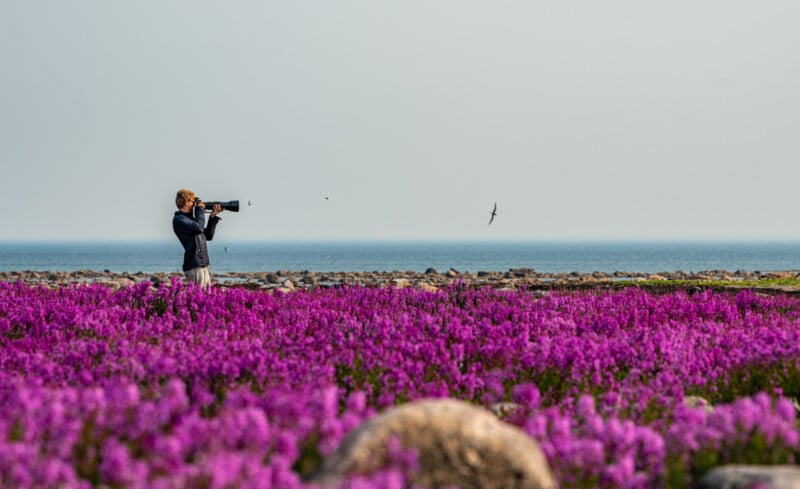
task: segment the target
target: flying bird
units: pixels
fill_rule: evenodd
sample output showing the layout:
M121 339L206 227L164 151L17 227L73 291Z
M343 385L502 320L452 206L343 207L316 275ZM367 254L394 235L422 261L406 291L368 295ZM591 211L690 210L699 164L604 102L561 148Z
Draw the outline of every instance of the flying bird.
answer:
M491 211L491 215L490 220L488 224L490 224L493 222L494 218L497 214L496 212L497 208L497 205L495 201L493 210Z
M248 200L248 206L252 206L252 201L250 200Z

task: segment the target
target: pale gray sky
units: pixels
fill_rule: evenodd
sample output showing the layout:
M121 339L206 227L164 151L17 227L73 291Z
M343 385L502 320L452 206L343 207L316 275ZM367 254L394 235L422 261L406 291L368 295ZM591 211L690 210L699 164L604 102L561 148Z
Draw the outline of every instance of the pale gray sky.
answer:
M797 198L800 177L800 1L674 0L550 0L257 1L217 2L190 0L87 1L7 0L0 2L0 195L5 203L0 239L170 239L174 191L187 186L207 200L253 200L238 214L226 214L218 231L228 239L747 239L800 238ZM498 204L498 218L487 226L492 203Z

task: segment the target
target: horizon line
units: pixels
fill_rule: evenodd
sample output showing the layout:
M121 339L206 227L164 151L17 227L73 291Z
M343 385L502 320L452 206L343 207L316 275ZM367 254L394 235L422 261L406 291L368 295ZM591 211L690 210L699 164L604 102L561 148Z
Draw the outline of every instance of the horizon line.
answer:
M299 238L236 238L223 240L218 238L209 244L224 241L230 243L403 243L507 243L511 242L524 243L774 243L778 242L789 243L800 243L800 237L681 237L636 237L626 236L624 237L497 237L493 238L481 237L468 237L448 238L426 237L405 238L397 237L380 238L370 237L334 238L330 237L320 238L309 237ZM137 244L173 243L174 238L129 239L120 238L0 238L0 244L79 244L100 243L119 244L126 243Z

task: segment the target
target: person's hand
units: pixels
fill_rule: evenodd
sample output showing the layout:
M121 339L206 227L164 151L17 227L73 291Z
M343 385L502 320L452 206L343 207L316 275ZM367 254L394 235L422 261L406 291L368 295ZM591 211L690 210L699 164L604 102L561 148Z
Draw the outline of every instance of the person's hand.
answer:
M205 208L205 204L204 202L200 200L196 200L194 204L196 207Z
M212 212L210 216L210 217L214 217L218 214L222 212L224 210L221 206L220 204L215 204Z

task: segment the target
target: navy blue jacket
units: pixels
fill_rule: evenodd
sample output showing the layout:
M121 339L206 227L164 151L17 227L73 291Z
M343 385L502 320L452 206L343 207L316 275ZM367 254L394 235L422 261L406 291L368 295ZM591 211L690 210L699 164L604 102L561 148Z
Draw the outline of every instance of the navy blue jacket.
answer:
M197 267L209 266L210 262L206 242L212 240L214 236L216 225L221 219L217 216L210 218L207 227L205 225L205 214L203 208L199 207L194 207L194 218L191 213L175 212L172 224L174 232L180 241L184 249L183 271L187 271Z

